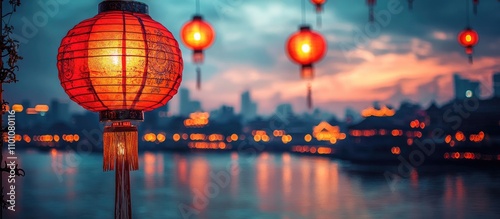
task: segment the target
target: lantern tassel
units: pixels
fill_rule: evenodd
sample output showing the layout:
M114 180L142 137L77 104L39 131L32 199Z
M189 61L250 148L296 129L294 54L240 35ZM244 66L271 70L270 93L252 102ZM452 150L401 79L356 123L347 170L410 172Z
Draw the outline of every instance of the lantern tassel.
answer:
M197 90L201 90L201 70L199 66L198 65L196 69L197 79L196 84Z
M106 171L115 170L115 219L129 219L132 217L130 187L130 178L129 171L138 169L138 132L136 127L130 125L130 123L115 122L112 126L106 126L104 131L103 140L104 152L103 161L103 170Z
M138 170L138 135L137 128L133 126L129 125L130 126L109 126L105 127L103 138L103 148L104 146L103 155L103 171L110 171L115 169L115 164L118 160L119 157L124 157L125 161L126 160L130 170Z
M410 12L413 8L413 1L415 0L408 0L409 6L409 7Z
M321 4L316 4L315 7L316 5L315 9L316 7L316 13L321 13L323 10L323 5Z
M471 47L466 47L466 54L468 54L469 59L469 63L472 64L473 62L473 48Z
M118 156L116 164L117 165L116 169L115 190L115 219L131 219L132 217L131 205L130 184L130 179L129 170L130 166L125 156Z
M312 94L311 85L312 84L308 83L307 88L307 101L308 109L312 109Z

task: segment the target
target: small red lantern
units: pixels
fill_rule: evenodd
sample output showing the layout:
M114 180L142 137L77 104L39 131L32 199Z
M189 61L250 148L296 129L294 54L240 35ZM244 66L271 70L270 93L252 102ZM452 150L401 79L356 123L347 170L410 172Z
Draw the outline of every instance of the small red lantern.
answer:
M290 59L296 63L301 65L301 78L311 80L314 78L314 73L313 64L319 61L324 57L326 53L327 45L326 41L322 35L312 30L309 25L301 26L299 31L291 35L287 42L286 47L287 53ZM311 108L312 106L311 91L311 87L309 82L308 85L308 107Z
M369 7L369 21L372 22L374 21L374 7L376 3L376 0L367 0L367 3Z
M321 18L320 14L323 10L323 6L326 2L326 0L310 0L313 5L314 3L317 15L317 22L318 26L321 26Z
M133 126L131 120L142 121L144 112L163 106L176 94L182 80L183 62L179 46L172 33L161 24L153 20L148 14L148 6L143 3L132 1L104 1L99 4L99 13L94 17L83 21L70 30L63 39L59 48L57 62L60 82L64 90L73 101L90 111L99 112L100 121L113 124L105 127L103 137L103 171L116 170L115 218L131 218L131 204L129 170L138 170L138 136L137 127Z
M202 64L204 59L203 51L208 48L213 44L215 37L215 33L212 27L208 22L204 21L201 15L195 15L192 20L188 22L182 27L181 32L181 38L184 44L193 51L193 62L198 65L198 64ZM197 88L200 89L201 87L201 73L199 67L197 65Z
M467 28L460 33L459 32L458 39L459 43L466 49L466 54L468 54L470 63L474 62L473 61L473 56L472 58L473 51L473 47L478 43L479 37L476 31L470 28Z

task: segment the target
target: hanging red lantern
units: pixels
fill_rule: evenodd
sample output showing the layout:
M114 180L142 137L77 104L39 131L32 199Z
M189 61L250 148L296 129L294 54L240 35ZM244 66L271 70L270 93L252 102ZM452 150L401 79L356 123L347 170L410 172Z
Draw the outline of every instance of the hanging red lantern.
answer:
M115 218L131 218L131 213L129 170L138 170L138 136L137 129L130 121L143 121L143 112L152 110L164 105L176 94L182 80L183 62L178 43L170 31L154 20L148 14L148 6L143 3L132 1L104 1L99 4L99 13L94 17L83 21L70 30L62 40L58 53L57 64L61 86L72 100L87 110L99 113L100 121L111 125L105 127L103 138L103 171L116 170Z
M296 63L301 65L301 78L303 79L312 80L314 77L314 71L313 64L319 61L324 57L326 53L327 45L326 41L322 35L312 30L309 25L301 26L299 31L291 35L287 42L286 47L287 53L290 59ZM308 107L311 108L312 104L311 92L310 81L308 84Z
M208 22L204 21L201 15L195 15L192 20L191 20L184 25L181 30L181 38L184 44L193 51L193 62L198 65L201 64L203 63L204 57L203 51L208 48L213 44L215 37L215 33L212 27ZM200 89L201 87L201 73L199 67L197 65L197 88Z
M466 54L468 54L470 63L474 62L473 61L472 55L473 53L473 47L478 43L479 37L476 31L470 28L466 28L466 29L459 33L458 38L459 43L466 49Z
M369 7L369 21L372 22L374 21L374 7L376 3L376 0L367 0L367 3Z
M326 2L326 0L310 0L313 5L314 3L315 7L315 8L317 16L317 22L318 26L321 26L321 18L320 14L323 10L323 6Z
M479 0L473 0L473 11L476 16L477 14L477 7L479 4Z

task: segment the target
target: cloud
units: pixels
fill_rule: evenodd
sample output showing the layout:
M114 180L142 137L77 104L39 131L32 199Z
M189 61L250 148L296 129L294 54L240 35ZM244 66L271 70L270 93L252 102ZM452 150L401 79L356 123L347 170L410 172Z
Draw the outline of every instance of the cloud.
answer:
M439 88L437 99L442 102L452 97L451 74L459 72L466 77L484 81L488 87L487 78L500 69L500 28L500 14L496 12L498 2L486 1L479 6L479 15L471 17L472 24L480 35L480 42L475 48L475 65L469 65L464 50L456 41L455 35L465 27L463 6L453 1L415 1L413 11L407 11L406 0L396 0L404 8L401 13L391 15L387 25L381 25L378 34L367 34L365 27L374 28L373 24L368 24L368 10L364 1L328 1L322 14L323 26L316 27L313 6L308 3L306 18L315 30L323 34L328 41L328 53L322 61L316 64L316 79L312 82L314 104L341 115L348 105L358 110L369 105L375 100L389 100L399 88L404 95L416 100L428 101L426 97L434 92L420 94L426 88ZM290 34L298 30L301 20L300 3L286 0L216 0L202 2L202 13L217 31L217 38L213 46L206 51L206 62L202 65L203 83L201 91L195 91L195 67L191 61L191 51L181 45L185 63L183 86L191 89L193 98L201 100L204 109L211 110L223 104L232 105L239 109L239 97L241 92L250 88L253 98L259 102L259 112L269 114L282 102L291 102L298 112L305 109L306 82L300 80L298 66L290 61L285 53L284 45ZM60 41L69 29L82 20L94 16L97 12L97 3L93 1L72 1L72 4L60 5L60 12L49 20L47 25L25 45L21 45L20 52L26 58L20 63L19 84L5 86L7 100L18 103L27 98L38 103L47 103L52 99L68 99L57 80L56 57ZM194 14L194 1L181 1L174 3L167 1L149 1L151 16L166 26L178 39L180 27ZM24 4L13 20L17 33L23 29L22 17L29 18L42 9L36 4ZM392 0L379 0L374 11L379 14L388 9L388 5ZM356 40L356 34L365 34L364 41ZM177 109L177 96L172 102L171 108Z

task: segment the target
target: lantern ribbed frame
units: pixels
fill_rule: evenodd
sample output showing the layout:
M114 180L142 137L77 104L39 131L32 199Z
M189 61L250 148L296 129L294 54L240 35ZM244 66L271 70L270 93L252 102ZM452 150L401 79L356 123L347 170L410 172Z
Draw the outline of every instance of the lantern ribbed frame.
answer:
M322 35L314 31L308 26L304 25L305 26L301 26L299 31L291 35L288 40L286 46L287 53L290 59L296 63L305 66L310 65L321 60L325 56L326 52L327 45L326 41ZM303 45L308 45L310 51L306 53L302 50Z
M127 114L115 120L131 117L126 113L133 114L141 113L135 118L142 118L142 112L152 110L164 105L176 94L182 80L183 62L181 51L178 43L170 31L161 24L153 20L147 13L147 5L135 2L105 1L99 5L100 13L94 17L81 22L71 29L63 39L59 48L58 60L57 65L61 84L70 99L89 111L116 114Z

